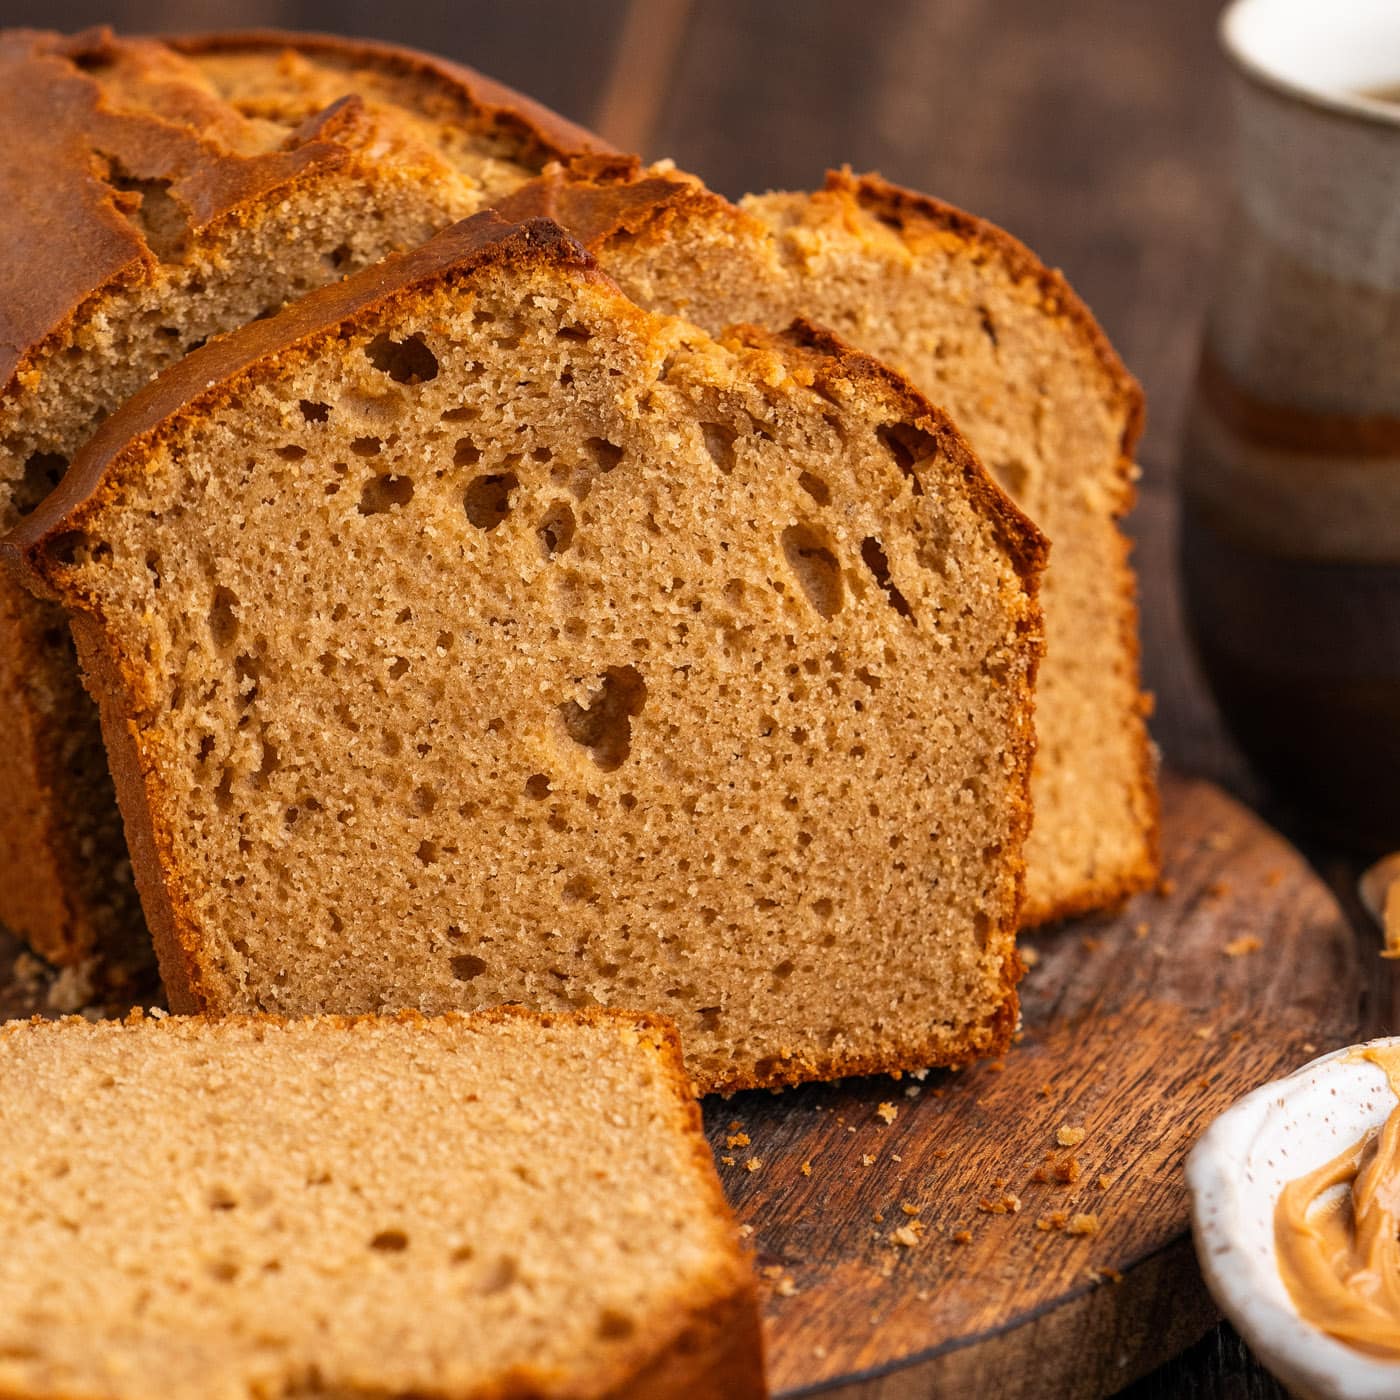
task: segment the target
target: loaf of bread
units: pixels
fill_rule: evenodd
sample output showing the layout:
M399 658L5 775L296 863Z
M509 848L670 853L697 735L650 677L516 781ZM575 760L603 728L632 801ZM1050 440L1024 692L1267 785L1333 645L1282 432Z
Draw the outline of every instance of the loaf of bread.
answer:
M725 1089L960 1061L1004 1047L1015 1022L1016 950L1040 625L1034 594L1044 541L978 464L951 423L891 371L808 326L781 337L750 329L717 342L689 323L641 311L547 220L516 228L487 213L195 352L106 420L57 491L9 540L10 559L67 606L102 717L171 1006L212 1012L630 1004L675 1016L697 1085Z
M990 470L1050 539L1054 552L1043 590L1047 655L1038 681L1034 824L1028 848L1027 924L1111 905L1152 883L1159 870L1155 776L1139 682L1135 590L1127 542L1117 524L1133 497L1133 453L1142 422L1142 395L1069 285L1012 238L986 222L873 177L833 173L820 193L753 196L736 207L667 165L645 171L634 161L583 159L516 192L502 207L510 218L546 214L574 232L634 300L651 309L684 315L712 331L743 320L780 328L797 315L811 317L902 372L957 423Z
M452 1400L522 1397L747 1400L764 1395L756 1290L714 1170L672 1029L651 1017L599 1012L546 1016L506 1010L474 1017L189 1021L180 1018L11 1023L0 1029L0 1187L9 1217L0 1265L0 1393L21 1400L81 1395L86 1400L245 1400L251 1396L429 1396Z
M592 138L533 104L464 69L390 47L302 36L248 35L170 43L115 38L101 29L71 38L26 30L0 35L0 209L6 252L0 263L0 530L10 528L47 494L102 417L188 349L398 248L410 247L517 185L550 159L600 147ZM0 582L0 920L54 962L74 962L101 948L120 964L146 947L95 712L82 691L67 629L56 611Z

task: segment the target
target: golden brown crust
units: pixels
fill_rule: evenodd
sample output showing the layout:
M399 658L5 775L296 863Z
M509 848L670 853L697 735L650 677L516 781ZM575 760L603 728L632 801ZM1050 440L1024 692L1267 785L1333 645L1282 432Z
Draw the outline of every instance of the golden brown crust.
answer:
M155 263L155 255L125 209L99 153L135 180L169 181L169 195L185 210L195 231L308 174L332 169L347 158L332 120L310 122L286 149L250 154L237 153L238 121L186 85L175 102L153 81L152 109L139 112L114 108L91 70L119 61L159 75L172 54L288 49L329 56L410 76L450 105L453 119L492 135L526 164L608 149L598 138L472 70L391 45L271 31L196 36L164 41L119 38L100 27L70 37L38 30L0 32L0 125L12 136L0 153L0 223L7 248L24 250L24 256L0 259L0 384L10 385L38 348L66 328L79 308L101 289L121 285Z
M262 29L174 36L164 40L174 51L189 55L288 49L299 53L345 61L414 79L458 108L453 117L475 130L492 130L513 145L515 156L530 165L582 155L613 155L615 150L601 138L532 99L463 64L391 43L319 33Z

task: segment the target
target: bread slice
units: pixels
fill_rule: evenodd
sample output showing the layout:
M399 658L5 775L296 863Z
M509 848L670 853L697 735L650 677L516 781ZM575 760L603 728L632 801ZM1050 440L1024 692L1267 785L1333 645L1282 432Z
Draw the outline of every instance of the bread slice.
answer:
M546 1016L508 1010L476 1016L220 1021L153 1019L11 1023L0 1029L0 1189L8 1218L0 1271L0 1392L20 1400L82 1395L87 1400L317 1395L473 1397L761 1397L764 1393L755 1287L688 1090L673 1029L652 1017L600 1012Z
M996 478L1048 536L1055 548L1043 595L1047 650L1038 685L1035 820L1028 848L1027 924L1114 904L1155 880L1159 869L1154 762L1145 725L1148 705L1139 687L1135 585L1119 520L1133 502L1134 450L1142 422L1142 394L1066 281L1003 231L958 210L871 177L832 172L822 192L748 197L738 208L672 168L586 159L517 191L502 207L509 217L549 215L576 234L632 298L652 309L686 316L712 331L740 320L781 328L797 315L811 317L899 370L954 419Z
M189 357L108 420L52 498L11 537L10 553L67 606L99 702L146 905L173 1008L294 1012L392 1007L637 1005L675 1015L699 1086L732 1088L959 1061L1004 1047L1015 1020L1015 956L1040 618L1034 595L1044 542L977 463L952 425L892 372L808 326L782 338L751 329L718 343L690 324L640 311L546 220L515 228L484 214Z
M396 249L414 245L534 174L551 158L600 147L579 129L466 70L386 46L272 34L184 41L180 51L155 40L119 40L97 29L72 38L34 31L0 33L0 119L9 136L0 152L0 220L7 252L0 264L0 530L14 525L46 494L102 417L188 349ZM94 711L81 690L70 640L57 612L0 581L0 920L55 962L74 962L100 947L132 956L145 944Z

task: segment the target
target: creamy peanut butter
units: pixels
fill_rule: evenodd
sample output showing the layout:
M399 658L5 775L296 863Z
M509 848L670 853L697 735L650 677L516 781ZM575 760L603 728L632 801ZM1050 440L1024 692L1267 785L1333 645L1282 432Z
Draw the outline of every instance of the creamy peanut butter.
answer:
M1285 1186L1275 1212L1275 1241L1280 1275L1303 1319L1369 1355L1400 1359L1400 1102L1384 1124L1328 1163ZM1355 1054L1382 1067L1400 1100L1400 1051L1365 1048Z

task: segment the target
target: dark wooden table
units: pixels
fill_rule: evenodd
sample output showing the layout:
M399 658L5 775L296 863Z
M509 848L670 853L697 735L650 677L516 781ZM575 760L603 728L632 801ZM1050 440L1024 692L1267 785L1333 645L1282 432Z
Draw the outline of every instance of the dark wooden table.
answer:
M1177 440L1218 238L1224 237L1228 116L1224 72L1213 34L1221 0L863 0L511 0L444 0L399 8L361 0L112 0L4 0L3 23L72 28L103 22L145 31L261 25L325 29L388 38L462 58L649 157L671 156L727 194L818 183L826 166L846 162L939 195L1002 223L1067 272L1147 390L1150 410L1140 503L1131 523L1141 581L1145 673L1159 699L1154 734L1175 767L1219 781L1296 835L1344 895L1355 873L1347 854L1308 844L1296 821L1253 783L1221 726L1195 667L1181 617L1173 556ZM1223 1325L1186 1356L1132 1388L1131 1396L1271 1397L1283 1395ZM1377 967L1372 1024L1391 1029L1389 978Z

